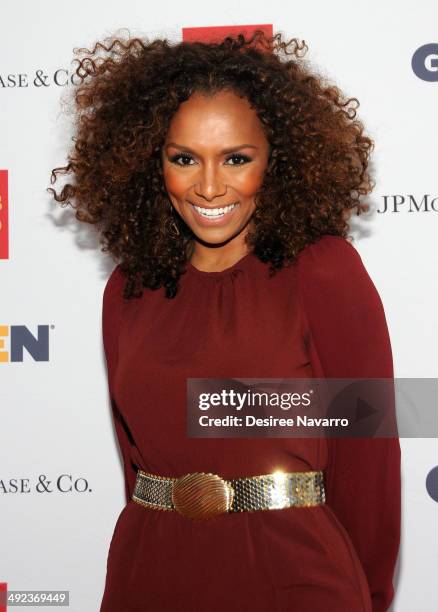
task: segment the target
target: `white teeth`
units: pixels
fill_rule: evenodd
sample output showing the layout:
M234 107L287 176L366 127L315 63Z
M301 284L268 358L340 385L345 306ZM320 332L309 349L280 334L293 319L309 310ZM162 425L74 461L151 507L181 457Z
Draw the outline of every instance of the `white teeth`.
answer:
M236 203L232 204L232 205L225 207L222 208L206 209L193 205L196 211L200 214L206 217L220 217L229 212L236 206Z

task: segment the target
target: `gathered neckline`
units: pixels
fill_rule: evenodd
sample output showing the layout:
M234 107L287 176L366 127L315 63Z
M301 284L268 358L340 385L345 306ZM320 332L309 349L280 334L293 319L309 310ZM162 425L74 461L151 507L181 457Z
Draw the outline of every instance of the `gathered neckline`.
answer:
M220 271L206 271L200 270L193 265L190 261L187 261L187 270L199 276L207 277L212 278L219 278L223 276L227 276L231 274L235 271L243 268L246 263L250 260L253 253L252 249L245 255L232 265Z

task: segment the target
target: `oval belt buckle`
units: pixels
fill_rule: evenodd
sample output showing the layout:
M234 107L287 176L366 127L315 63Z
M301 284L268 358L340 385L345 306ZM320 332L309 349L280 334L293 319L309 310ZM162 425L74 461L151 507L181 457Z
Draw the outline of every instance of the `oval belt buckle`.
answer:
M216 474L206 473L189 473L176 480L172 487L172 501L175 508L179 513L189 518L198 519L203 519L228 512L231 508L233 501L234 491L230 484Z

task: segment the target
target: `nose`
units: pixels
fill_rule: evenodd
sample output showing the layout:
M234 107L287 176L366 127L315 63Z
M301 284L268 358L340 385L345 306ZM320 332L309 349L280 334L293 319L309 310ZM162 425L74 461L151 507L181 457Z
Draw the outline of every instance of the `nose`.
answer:
M208 201L212 201L214 198L226 195L227 187L223 180L220 169L212 162L205 165L199 169L198 179L194 187L196 195L203 198Z

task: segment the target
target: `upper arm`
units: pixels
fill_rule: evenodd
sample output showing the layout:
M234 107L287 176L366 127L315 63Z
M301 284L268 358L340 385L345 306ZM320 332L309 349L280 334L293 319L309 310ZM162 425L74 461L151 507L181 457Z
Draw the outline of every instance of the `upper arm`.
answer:
M105 355L107 366L109 390L112 396L112 385L118 354L118 340L121 318L123 289L125 280L118 264L112 272L104 289L102 301L102 336Z
M355 248L341 237L326 236L303 250L299 256L298 267L299 291L312 357L320 376L331 378L393 378L393 360L388 329L381 299ZM386 611L393 597L392 579L399 549L401 501L400 447L398 437L388 438L331 438L327 439L328 461L325 477L326 500L350 536L368 579L374 612ZM394 397L392 392L383 394L386 409L395 415Z
M393 361L388 329L382 301L356 249L346 239L336 236L325 236L305 249L299 254L298 265L299 291L312 340L318 353L326 378L384 378L393 376Z
M122 313L123 293L125 278L118 264L111 274L104 289L102 307L102 328L104 349L107 365L109 391L114 424L122 457L125 482L125 495L126 503L130 500L134 489L136 474L136 469L131 460L131 437L122 415L114 399L114 379L118 356L118 342Z

